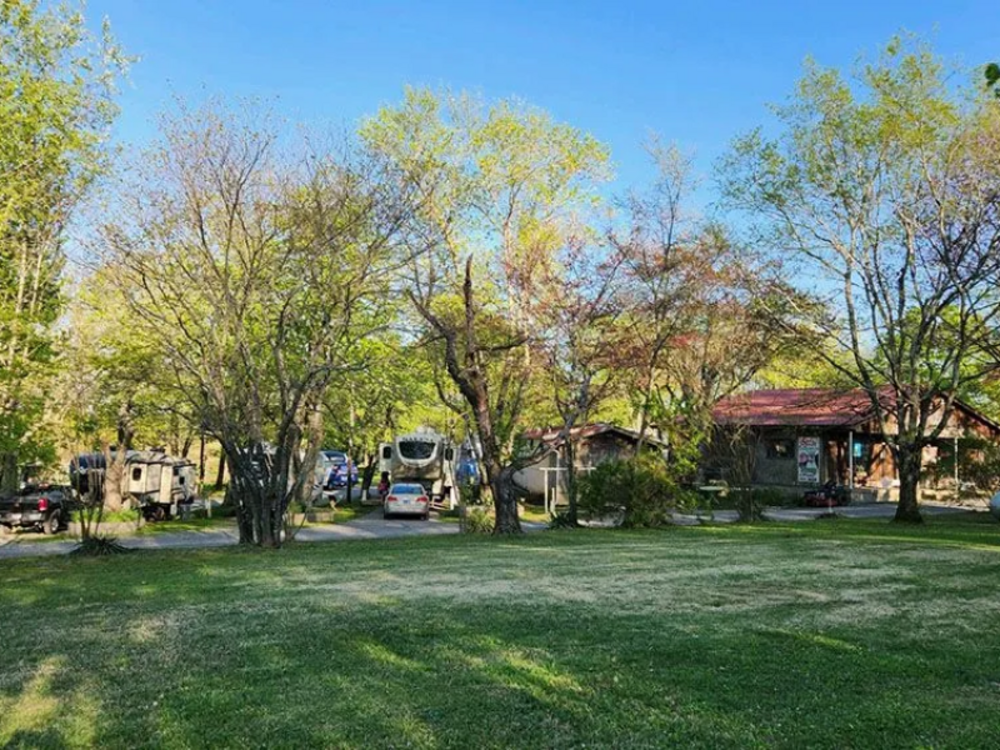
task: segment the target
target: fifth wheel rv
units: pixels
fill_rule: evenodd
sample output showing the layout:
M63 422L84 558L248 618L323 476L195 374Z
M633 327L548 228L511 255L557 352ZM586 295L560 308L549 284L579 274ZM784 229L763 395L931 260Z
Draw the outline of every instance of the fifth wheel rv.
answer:
M456 450L451 440L427 428L395 437L391 443L382 443L379 448L379 470L390 477L391 482L418 482L424 487L434 502L454 508L457 503L457 490L455 478Z

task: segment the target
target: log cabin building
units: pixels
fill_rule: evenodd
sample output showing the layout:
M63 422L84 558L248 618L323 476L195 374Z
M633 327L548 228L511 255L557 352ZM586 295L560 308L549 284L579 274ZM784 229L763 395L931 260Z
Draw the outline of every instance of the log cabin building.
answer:
M810 389L755 390L727 397L718 403L713 414L720 440L724 440L740 429L755 453L752 468L754 486L778 488L788 493L798 493L831 480L869 495L874 499L893 499L898 482L894 460L868 394L862 390ZM925 467L929 467L945 456L951 457L958 452L960 440L972 437L995 441L1000 440L1000 426L968 405L956 402L935 445L926 448L923 457ZM703 468L706 480L727 480L726 462L717 446L707 451ZM953 488L961 481L957 472L946 480Z

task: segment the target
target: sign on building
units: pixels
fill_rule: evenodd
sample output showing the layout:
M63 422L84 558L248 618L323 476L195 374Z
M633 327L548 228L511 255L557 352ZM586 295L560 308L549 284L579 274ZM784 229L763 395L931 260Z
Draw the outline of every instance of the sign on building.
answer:
M820 467L821 440L817 437L799 437L797 451L798 482L808 484L818 484L820 480Z

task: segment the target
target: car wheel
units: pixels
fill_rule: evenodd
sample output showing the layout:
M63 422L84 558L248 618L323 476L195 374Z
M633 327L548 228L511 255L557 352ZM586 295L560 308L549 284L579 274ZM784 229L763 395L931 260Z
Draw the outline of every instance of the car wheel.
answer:
M45 521L43 525L43 532L47 535L54 535L59 531L60 525L60 520L58 512L51 514Z

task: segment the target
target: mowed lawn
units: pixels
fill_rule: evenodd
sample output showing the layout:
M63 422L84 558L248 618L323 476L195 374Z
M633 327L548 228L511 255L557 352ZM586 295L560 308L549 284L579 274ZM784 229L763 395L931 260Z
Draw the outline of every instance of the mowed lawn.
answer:
M451 537L304 545L273 552L230 550L154 552L109 558L0 561L0 746L201 747L808 747L995 748L1000 741L1000 530L996 523L934 520L916 530L869 522L833 521L808 524L694 528L644 532L584 531L539 533L517 540Z

